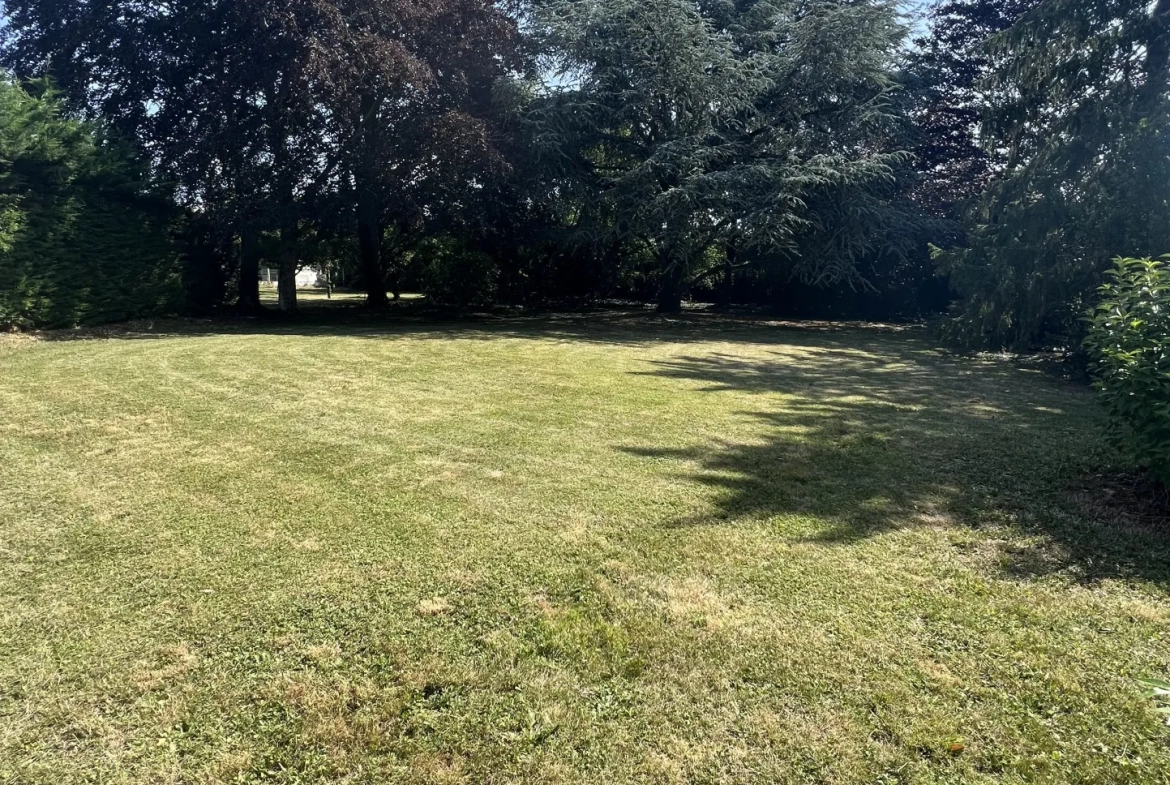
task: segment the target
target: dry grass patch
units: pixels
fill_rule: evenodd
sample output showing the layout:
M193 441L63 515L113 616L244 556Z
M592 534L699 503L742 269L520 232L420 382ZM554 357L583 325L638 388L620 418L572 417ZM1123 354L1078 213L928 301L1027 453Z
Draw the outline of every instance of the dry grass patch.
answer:
M445 597L433 597L420 600L417 607L418 613L423 616L431 617L444 615L451 611L451 603Z

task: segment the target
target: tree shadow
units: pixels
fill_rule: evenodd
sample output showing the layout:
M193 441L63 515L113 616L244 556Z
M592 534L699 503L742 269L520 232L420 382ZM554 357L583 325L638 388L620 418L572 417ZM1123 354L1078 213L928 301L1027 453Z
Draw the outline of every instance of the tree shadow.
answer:
M638 447L624 448L631 454L697 464L696 479L722 491L714 515L676 524L697 525L785 515L811 516L833 524L813 537L824 543L850 543L906 526L1010 526L1047 537L1054 545L1051 553L1007 553L1003 569L1024 576L1056 570L1073 571L1087 579L1129 575L1165 582L1170 575L1170 524L1115 506L1086 503L1083 479L1117 458L1107 449L1087 391L1040 371L1035 362L951 355L925 339L916 327L774 320L752 311L725 313L699 309L664 318L631 303L566 313L442 314L415 302L382 315L349 305L305 309L299 318L234 318L150 320L83 330L47 331L42 340L158 340L229 335L480 340L516 339L608 345L727 344L727 348L655 363L644 373L695 385L711 394L733 391L760 395L762 409L743 413L758 423L762 438L749 444L722 442L688 450ZM734 355L736 344L753 344L751 357Z
M1006 527L1025 536L1004 538L997 565L1007 574L1022 578L1060 571L1084 580L1129 576L1165 583L1170 577L1170 522L1091 505L1076 489L1085 476L1116 457L1105 445L1101 423L1087 389L997 360L949 356L919 339L854 333L843 339L830 334L788 334L786 347L763 358L713 354L656 362L646 374L692 383L711 395L730 391L760 395L767 409L742 413L759 424L759 439L748 443L721 442L690 449L621 447L631 455L678 460L698 467L691 478L720 490L713 514L675 522L679 527L802 515L829 523L808 538L826 544L848 544L907 527Z
M273 310L256 317L162 318L75 329L45 330L34 335L44 341L113 340L157 340L222 336L246 336L349 337L378 340L403 338L485 340L505 338L627 345L663 343L734 342L769 343L782 342L787 331L828 333L862 330L874 333L915 332L917 326L854 323L804 322L771 319L759 310L746 308L735 312L718 312L709 308L696 308L670 316L658 315L650 307L632 303L621 303L571 311L540 311L507 309L478 313L454 313L427 306L424 301L405 301L382 312L370 311L352 300L311 304L290 319Z

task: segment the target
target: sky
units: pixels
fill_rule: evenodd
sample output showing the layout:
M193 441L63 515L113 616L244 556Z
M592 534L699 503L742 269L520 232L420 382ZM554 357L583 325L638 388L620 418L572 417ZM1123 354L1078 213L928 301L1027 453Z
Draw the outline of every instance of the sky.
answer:
M925 22L925 16L931 6L935 4L936 0L902 0L901 5L904 11L911 20L911 32L912 36L916 36L926 31Z

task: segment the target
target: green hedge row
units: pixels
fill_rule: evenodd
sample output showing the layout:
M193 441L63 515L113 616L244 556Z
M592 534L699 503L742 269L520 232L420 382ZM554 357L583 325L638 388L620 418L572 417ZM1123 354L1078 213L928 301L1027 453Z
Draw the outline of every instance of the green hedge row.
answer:
M172 202L156 190L130 150L102 133L98 127L68 117L47 84L36 84L27 89L10 82L0 82L0 326L54 327L114 321L176 311L181 302L180 259L171 235L178 214Z

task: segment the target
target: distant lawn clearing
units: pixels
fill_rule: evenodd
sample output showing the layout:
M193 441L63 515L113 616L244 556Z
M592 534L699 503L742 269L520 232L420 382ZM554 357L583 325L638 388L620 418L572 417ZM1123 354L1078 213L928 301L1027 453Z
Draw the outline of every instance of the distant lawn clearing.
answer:
M1170 736L1134 679L1170 676L1170 530L1130 520L1082 489L1087 472L1113 459L1101 446L1101 419L1088 390L998 361L951 358L914 333L640 318L431 324L259 327L81 341L0 340L0 783L205 783L1132 783L1170 780Z

